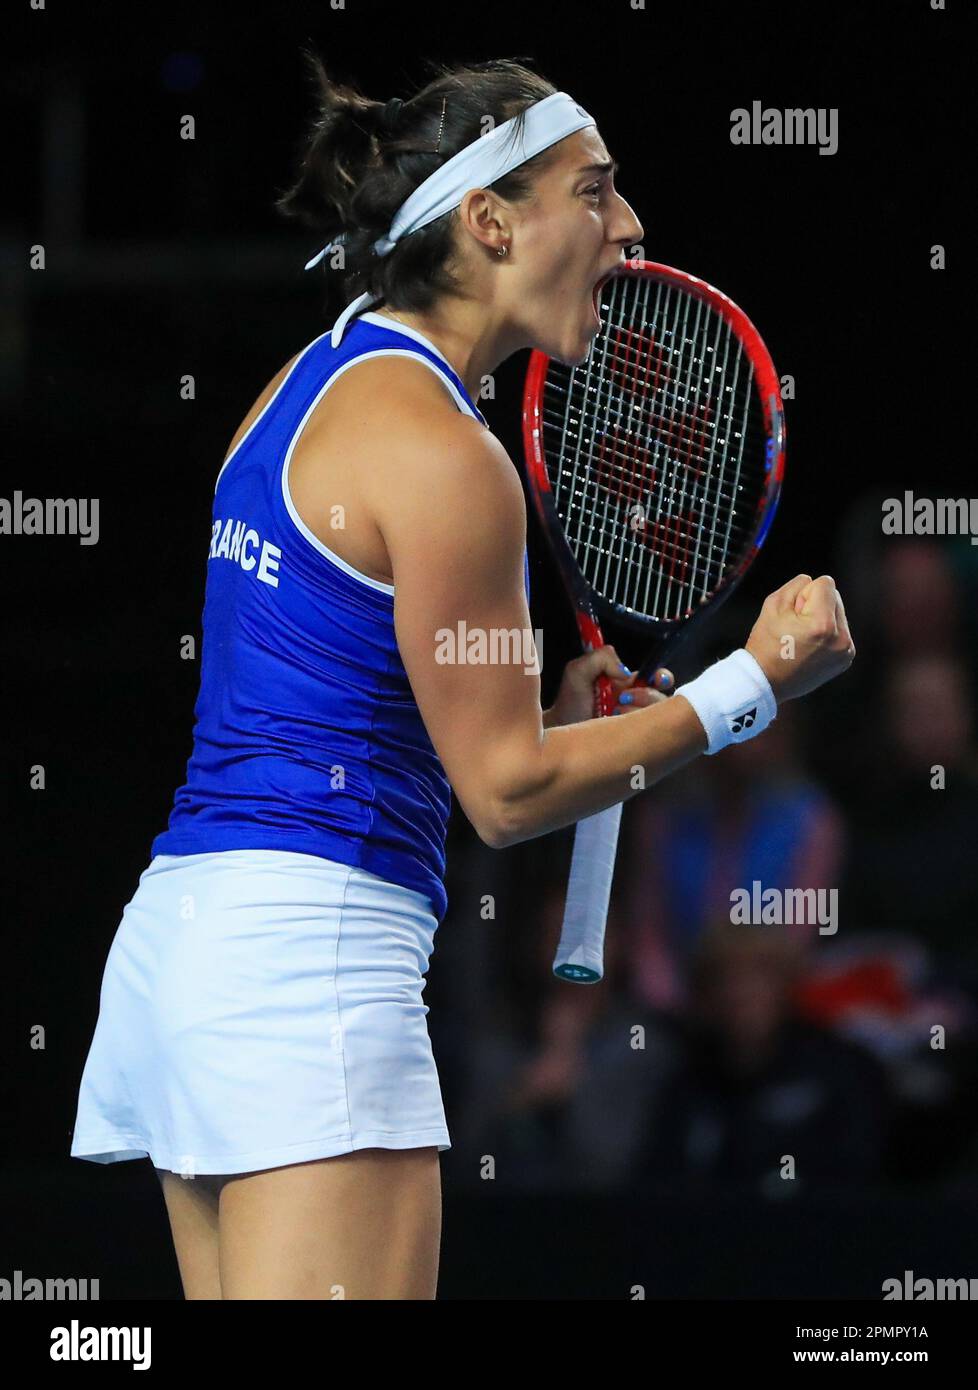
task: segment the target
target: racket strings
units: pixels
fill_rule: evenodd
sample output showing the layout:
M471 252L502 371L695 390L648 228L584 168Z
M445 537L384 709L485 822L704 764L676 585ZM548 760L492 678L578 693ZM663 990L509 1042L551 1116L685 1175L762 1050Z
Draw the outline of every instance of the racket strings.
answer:
M609 446L607 434L600 443L600 456L596 461L596 467L604 483L624 497L641 490L643 482L652 486L657 480L656 461L650 447L642 442L641 435L636 441L615 436ZM717 496L730 502L734 500L730 479L723 475L718 480ZM562 423L562 416L545 408L542 414L545 423L558 428ZM593 449L596 437L583 433L580 446ZM568 467L561 468L562 479L579 482ZM572 425L568 426L568 441L576 441L577 435ZM667 490L672 476L662 481L663 490ZM755 447L764 440L762 435L753 441ZM698 467L695 461L689 466Z
M670 475L662 486L657 489L659 497L669 503L669 514L672 524L669 529L655 521L652 531L653 542L671 537L673 543L667 547L676 558L686 555L699 574L711 561L721 569L731 544L751 533L748 517L740 515L732 493L726 488L719 489L717 497L727 506L731 522L729 537L725 530L726 550L712 537L696 527L694 518L684 517L681 506L683 495L677 479ZM628 526L640 536L650 520L645 503L636 501L628 504ZM566 508L567 513L579 513L589 502L589 493L571 478L562 490L573 494ZM650 488L655 485L654 477L649 479ZM662 545L653 545L658 550Z
M594 590L612 603L663 620L684 618L712 594L745 547L762 496L764 433L750 362L725 317L700 297L655 277L622 275L607 282L606 318L586 363L570 369L551 362L543 404L544 449L554 500L575 558Z
M626 329L625 333L606 339L602 360L609 389L613 392L616 381L634 377L636 388L631 397L631 419L625 433L630 436L636 424L648 427L650 420L657 429L659 450L668 450L669 443L682 442L684 434L691 440L693 432L685 428L677 418L679 403L688 404L687 393L674 393L671 413L653 402L653 411L647 409L649 386L663 397L665 404L669 405L668 393L664 388L674 375L664 352L656 352L651 369L643 372L637 364L639 351L648 353L649 335ZM634 445L626 437L622 475L631 481L627 489L617 488L620 500L625 501L631 530L637 534L643 530L646 522L645 509L637 500L655 479L636 465ZM683 524L684 517L680 514L657 518L650 533L653 546L674 571L676 562L687 563L691 555ZM624 372L614 370L615 354L608 351L608 342L625 342L629 359ZM606 467L609 450L605 444L598 452L601 462L595 471L600 481L607 485L609 477ZM661 491L667 494L685 492L685 488L670 487L665 477ZM688 446L683 451L686 464L692 460L692 450ZM621 391L616 412L621 417ZM635 422L635 402L640 402ZM589 458L594 461L595 451L590 449ZM611 550L602 548L607 560ZM668 464L669 456L667 452L663 455ZM688 302L687 315L684 330L688 323ZM606 407L606 416L612 412Z
M656 455L664 468L660 505L649 534L652 549L663 563L658 578L654 607L661 603L663 578L668 575L668 588L686 578L688 565L697 566L692 529L695 524L695 511L684 506L691 483L686 468L709 460L705 450L694 455L691 433L686 427L690 412L700 404L697 387L692 382L693 363L705 360L704 344L698 341L703 311L702 303L674 292L671 314L667 296L664 304L660 295L658 305L665 327L660 348L654 350L653 391L675 381L671 402L665 398L661 404L649 390L649 373L638 372L632 394L629 427L642 425L653 433ZM623 337L631 349L633 373L638 344L647 355L654 342L655 332L628 330L608 335L611 342L621 342ZM633 537L638 537L646 518L644 507L640 515L633 506L628 514ZM629 380L623 372L613 373L620 386ZM681 448L670 451L670 445L679 440ZM605 353L603 359L606 368L611 354ZM692 502L697 491L694 479ZM629 595L614 594L618 599Z
M740 404L730 401L714 419L715 404L700 406L698 418L687 414L675 425L668 421L662 422L660 436L662 446L700 450L703 461L707 461L719 429L726 427L733 433L737 428L736 419L742 418L749 393L744 390ZM616 442L621 439L639 455L651 453L651 446L644 431L658 427L662 412L649 412L641 401L635 401L633 413L639 427L636 431L615 425L606 437ZM588 404L593 415L605 410L616 398L609 389L598 386ZM674 411L682 410L684 399L679 392L671 394L666 392L659 395L659 406ZM552 384L552 394L558 402L564 399L567 390L556 379ZM551 420L556 423L564 416L563 409L549 411ZM586 419L581 421L582 428L588 424ZM727 439L721 438L719 442L724 445Z
M673 486L666 491L665 501L649 532L650 547L661 561L656 579L656 590L650 606L670 614L689 607L692 587L701 580L697 562L702 547L690 533L699 521L696 508L697 494L702 503L710 489L688 471L695 465L690 437L683 425L689 411L699 408L705 375L701 365L698 380L694 378L696 361L705 364L708 344L701 336L704 303L677 294L669 329L670 359L665 366L665 379L674 378L677 387L672 408L659 410L658 422L653 422L658 452L667 469L670 459L669 444L678 437L680 444L671 454L674 470ZM641 596L628 591L616 593L616 599L631 606L650 603L651 570L647 569L645 589ZM638 396L643 406L656 405L640 381ZM705 563L701 575L708 588L710 564ZM710 458L704 450L695 459L709 466ZM631 574L637 573L633 543ZM677 591L675 609L672 602L674 587ZM661 593L666 576L666 593ZM675 349L677 331L680 345ZM679 383L687 384L683 393Z

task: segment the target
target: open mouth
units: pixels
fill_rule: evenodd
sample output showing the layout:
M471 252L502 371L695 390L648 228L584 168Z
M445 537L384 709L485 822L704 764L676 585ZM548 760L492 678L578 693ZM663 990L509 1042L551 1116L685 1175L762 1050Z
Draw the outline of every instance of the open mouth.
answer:
M601 310L601 293L605 284L610 277L610 272L603 274L596 282L592 289L591 300L593 313L595 322L598 328L602 327Z

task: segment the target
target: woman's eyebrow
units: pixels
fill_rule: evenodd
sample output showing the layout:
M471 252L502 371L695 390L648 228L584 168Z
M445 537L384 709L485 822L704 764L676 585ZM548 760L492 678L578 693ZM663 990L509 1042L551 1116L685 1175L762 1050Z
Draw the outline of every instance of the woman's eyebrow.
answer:
M617 173L620 166L618 160L609 160L583 166L576 170L577 175L588 173Z

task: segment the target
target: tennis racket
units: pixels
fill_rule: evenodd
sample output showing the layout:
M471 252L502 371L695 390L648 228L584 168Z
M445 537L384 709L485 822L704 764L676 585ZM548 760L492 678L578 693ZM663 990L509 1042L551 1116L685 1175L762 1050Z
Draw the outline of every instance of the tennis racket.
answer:
M576 616L585 651L604 645L600 622L614 622L638 636L647 652L635 680L646 685L683 639L732 592L762 546L776 508L784 470L785 430L779 380L769 353L749 318L726 295L690 274L656 263L628 260L599 285L598 301L602 325L583 364L570 367L533 351L524 387L523 430L528 487ZM555 974L565 980L591 984L602 978L605 929L622 808L621 803L578 822ZM612 714L614 690L603 675L596 684L595 716Z

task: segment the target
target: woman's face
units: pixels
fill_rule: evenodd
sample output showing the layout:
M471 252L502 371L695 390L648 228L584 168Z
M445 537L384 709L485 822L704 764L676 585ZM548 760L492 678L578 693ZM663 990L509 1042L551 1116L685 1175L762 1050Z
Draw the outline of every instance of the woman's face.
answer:
M558 142L556 162L535 181L535 195L530 201L512 206L512 268L504 278L507 314L517 325L527 344L571 366L584 361L600 325L595 300L596 284L625 259L625 251L641 239L644 228L629 205L615 189L613 161L595 126L589 126Z

